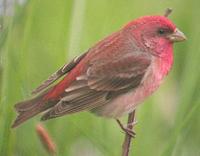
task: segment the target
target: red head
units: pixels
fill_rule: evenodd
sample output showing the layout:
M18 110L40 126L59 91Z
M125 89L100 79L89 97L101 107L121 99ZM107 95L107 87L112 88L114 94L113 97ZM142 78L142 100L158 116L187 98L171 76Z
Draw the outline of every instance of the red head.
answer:
M179 31L173 23L167 18L163 16L145 16L128 23L124 28L124 30L128 31L128 32L138 45L148 51L155 55L161 56L165 55L165 53L164 49L166 49L166 51L169 47L173 48L172 47L173 42L181 41L186 39L186 38L183 33Z

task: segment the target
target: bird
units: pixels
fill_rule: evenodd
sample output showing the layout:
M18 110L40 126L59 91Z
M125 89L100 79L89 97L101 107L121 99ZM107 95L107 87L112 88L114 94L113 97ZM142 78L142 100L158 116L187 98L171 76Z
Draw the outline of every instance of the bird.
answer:
M71 62L65 64L34 90L32 98L18 103L14 106L18 115L11 127L15 128L29 119L39 114L42 114L41 120L43 121L51 119L84 111L88 111L104 118L112 118L117 120L122 116L134 111L138 105L144 102L144 100L155 92L169 72L173 64L173 46L175 42L180 42L186 40L186 36L176 26L171 20L164 16L154 15L150 16L143 16L131 21L118 30L104 38L95 44L85 52L79 56L74 58Z

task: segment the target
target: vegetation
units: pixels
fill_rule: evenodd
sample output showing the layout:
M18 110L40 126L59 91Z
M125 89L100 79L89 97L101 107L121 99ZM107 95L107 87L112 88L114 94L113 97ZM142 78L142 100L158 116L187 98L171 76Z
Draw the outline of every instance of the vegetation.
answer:
M11 124L16 115L13 107L15 103L21 100L29 98L33 89L63 64L79 54L87 50L92 45L100 39L112 32L117 30L126 23L131 20L143 15L153 15L158 14L162 15L167 7L172 7L174 11L170 17L185 34L189 39L185 42L180 44L176 44L174 53L175 57L173 69L159 90L142 105L138 107L136 114L138 123L135 128L137 135L133 142L133 147L130 155L137 156L200 156L200 137L199 133L200 127L200 70L199 66L200 54L200 25L199 18L200 14L199 10L200 0L173 0L164 1L158 0L153 1L145 0L67 0L59 0L55 1L43 0L29 0L23 5L16 4L14 16L10 17L3 17L4 26L1 30L0 35L0 49L1 81L0 86L1 90L0 103L0 155L9 156L13 155L22 156L48 155L39 140L35 130L36 124L40 121L39 116L29 121L17 129L11 129ZM121 154L121 146L123 141L124 135L114 120L101 118L97 117L92 114L83 111L82 113L60 118L43 123L57 145L59 156L77 156L81 155L90 156L117 156ZM122 119L126 123L126 116Z

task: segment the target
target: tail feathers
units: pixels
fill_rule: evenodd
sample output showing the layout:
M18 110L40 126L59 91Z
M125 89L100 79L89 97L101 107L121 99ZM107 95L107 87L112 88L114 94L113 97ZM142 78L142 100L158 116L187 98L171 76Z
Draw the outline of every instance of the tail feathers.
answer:
M13 124L12 127L13 128L17 127L18 126L27 120L41 112L41 110L39 109L37 109L33 111L32 110L23 112L20 112Z
M15 105L15 108L18 113L23 112L34 109L34 108L38 108L35 106L38 105L36 106L40 105L40 100L42 100L42 97L35 97L37 98L33 98L33 99L20 102Z
M43 101L43 96L39 96L34 98L33 99L21 102L16 104L15 107L16 110L19 114L14 122L12 126L12 128L16 127L27 120L43 111L46 109L47 109L47 103L44 99Z

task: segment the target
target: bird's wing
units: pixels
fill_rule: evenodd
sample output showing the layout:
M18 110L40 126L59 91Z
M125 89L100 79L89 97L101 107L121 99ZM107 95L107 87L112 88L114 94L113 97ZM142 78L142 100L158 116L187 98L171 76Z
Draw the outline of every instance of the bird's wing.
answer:
M101 106L107 103L112 99L119 95L132 89L137 87L140 83L151 61L151 57L147 54L143 52L137 53L129 52L124 55L120 55L120 57L115 57L118 59L105 59L105 57L100 58L96 61L91 60L90 63L91 63L86 73L80 76L65 90L65 94L61 100L41 118L45 120L57 117L85 110L90 110L97 107Z
M36 94L42 91L48 87L54 82L60 78L64 75L72 70L82 59L86 56L87 52L79 56L74 58L71 62L66 64L59 69L54 73L46 80L39 86L31 92L33 93L31 94Z

